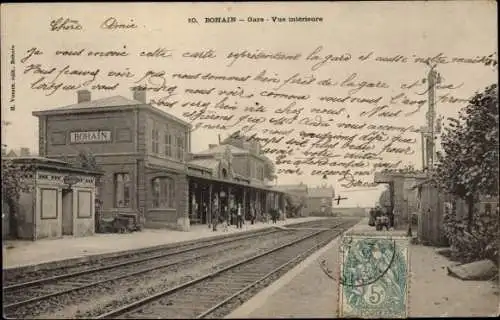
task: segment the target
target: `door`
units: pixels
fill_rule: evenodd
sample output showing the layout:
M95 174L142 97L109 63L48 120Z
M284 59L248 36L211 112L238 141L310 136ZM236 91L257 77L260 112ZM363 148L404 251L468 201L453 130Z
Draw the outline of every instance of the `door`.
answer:
M73 191L70 189L66 190L63 190L62 197L62 234L65 235L73 235Z

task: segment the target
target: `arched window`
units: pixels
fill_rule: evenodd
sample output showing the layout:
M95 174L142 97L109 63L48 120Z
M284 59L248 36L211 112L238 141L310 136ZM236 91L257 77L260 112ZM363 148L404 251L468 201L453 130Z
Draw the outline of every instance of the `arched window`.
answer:
M175 198L175 188L174 179L167 177L158 177L153 179L152 180L152 199L153 197L152 206L154 208L174 208Z

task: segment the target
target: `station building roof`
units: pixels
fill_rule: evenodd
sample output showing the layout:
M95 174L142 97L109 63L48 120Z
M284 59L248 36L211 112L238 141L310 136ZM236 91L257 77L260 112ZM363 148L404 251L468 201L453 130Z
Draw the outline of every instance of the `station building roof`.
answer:
M224 144L222 145L218 145L202 151L193 154L194 156L201 155L212 155L222 153L224 153L228 147L229 147L231 154L236 155L243 154L247 154L251 153L247 150L242 149L229 144Z
M175 116L149 104L136 100L127 98L119 95L93 100L85 101L78 103L50 109L31 112L33 116L57 115L60 114L86 113L112 111L123 111L129 108L146 109L179 123L191 127L191 124Z
M77 167L68 162L56 159L49 158L37 156L27 156L25 157L3 157L2 160L11 160L14 164L18 164L23 165L23 164L32 166L36 168L49 169L72 172L92 174L93 175L102 175L103 172L95 170L91 170Z
M194 165L198 166L211 170L216 171L219 164L219 161L215 159L211 158L207 159L196 159L189 161L188 165Z

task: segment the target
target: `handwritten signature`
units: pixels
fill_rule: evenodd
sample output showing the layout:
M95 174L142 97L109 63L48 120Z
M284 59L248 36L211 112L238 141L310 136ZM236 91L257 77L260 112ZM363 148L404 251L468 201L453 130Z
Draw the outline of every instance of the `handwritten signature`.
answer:
M114 30L122 30L137 29L138 25L135 23L133 19L129 19L131 20L126 23L121 23L118 19L114 17L110 17L103 21L100 26L101 29Z

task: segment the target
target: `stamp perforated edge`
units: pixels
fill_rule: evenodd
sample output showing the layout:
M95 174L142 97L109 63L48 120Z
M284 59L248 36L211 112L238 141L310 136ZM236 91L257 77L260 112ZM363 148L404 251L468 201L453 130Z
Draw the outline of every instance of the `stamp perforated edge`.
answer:
M337 279L341 279L344 262L344 255L342 249L342 245L343 241L346 236L363 239L369 238L396 239L407 241L406 260L407 265L406 284L406 294L405 301L406 299L405 313L404 317L406 318L410 316L410 305L411 299L410 299L412 275L411 256L411 237L399 235L364 233L358 233L346 231L340 236L339 241L338 259L339 263L337 269ZM338 281L337 288L337 311L336 318L344 318L343 309L343 297L342 290L343 286L341 281Z

